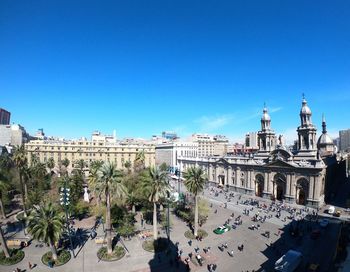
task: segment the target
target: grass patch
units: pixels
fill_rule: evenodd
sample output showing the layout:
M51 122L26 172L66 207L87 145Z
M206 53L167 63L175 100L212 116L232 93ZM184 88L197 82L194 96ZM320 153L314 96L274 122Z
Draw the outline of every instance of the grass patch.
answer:
M124 248L120 246L116 246L110 256L107 252L107 247L102 247L98 250L97 255L100 260L107 261L115 261L119 260L124 257L125 253L125 249Z
M55 262L52 258L52 252L50 251L45 253L42 257L42 263L48 266L49 266L49 261L53 262L53 266L55 267L63 265L67 263L71 258L71 253L67 250L61 250L57 252L58 257L56 261Z
M16 264L23 260L23 259L25 255L24 251L23 251L19 249L9 249L10 257L8 258L6 258L4 253L2 250L0 253L0 264L3 265L11 265Z
M161 252L167 249L168 245L167 239L164 239L163 238L156 240L156 241L152 239L153 240L147 240L142 243L142 246L145 251L152 252L152 253L157 252Z
M196 239L196 238L191 230L187 230L184 234L185 237L192 240ZM203 239L207 237L208 235L208 234L205 230L201 229L199 229L198 232L198 237L201 237Z

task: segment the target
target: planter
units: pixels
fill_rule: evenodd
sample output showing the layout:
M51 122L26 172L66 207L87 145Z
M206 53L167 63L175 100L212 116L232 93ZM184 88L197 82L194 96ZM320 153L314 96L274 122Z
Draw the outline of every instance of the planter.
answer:
M25 252L19 249L9 249L10 255L11 255L10 258L6 258L4 253L2 250L0 253L0 264L3 265L13 265L18 263L22 261L25 256Z
M42 263L50 267L54 267L61 266L67 263L71 258L71 254L69 251L65 250L61 250L57 252L58 258L55 262L52 258L52 253L51 251L47 252L43 255L41 259Z
M109 262L116 261L122 259L125 255L125 250L123 247L117 246L116 246L113 251L111 255L108 255L107 252L107 247L102 247L98 250L97 255L97 256L100 260Z
M165 251L168 247L168 243L167 239L161 238L156 241L152 240L147 240L142 243L142 248L146 251L154 253L155 252L160 252Z

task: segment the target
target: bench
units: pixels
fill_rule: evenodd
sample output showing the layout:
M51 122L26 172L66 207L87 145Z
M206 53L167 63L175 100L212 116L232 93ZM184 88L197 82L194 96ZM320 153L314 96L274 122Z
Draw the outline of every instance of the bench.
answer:
M10 247L24 247L28 246L28 242L24 240L16 239L10 239L6 241L7 246Z
M95 238L95 243L98 244L106 244L107 242L108 241L104 238Z

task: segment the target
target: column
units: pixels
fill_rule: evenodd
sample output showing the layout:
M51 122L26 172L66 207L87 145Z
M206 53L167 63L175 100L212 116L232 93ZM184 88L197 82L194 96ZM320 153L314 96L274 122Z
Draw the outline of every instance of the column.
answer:
M320 191L322 184L322 179L319 175L314 177L315 181L315 186L314 184L315 192L314 197L317 201L318 200L320 199L320 195L321 189Z
M208 180L211 181L212 181L212 179L213 169L211 168L213 168L211 164L209 164L208 169L209 167L208 176Z
M230 166L228 166L227 174L228 172L227 176L228 176L227 182L228 180L227 184L232 185L232 167Z
M313 176L309 176L309 194L308 198L311 199L313 199L314 191L314 180Z
M264 175L264 192L268 192L268 189L269 177L267 172L265 172Z
M295 184L296 186L295 175L293 172L291 175L291 195L294 197L296 197L295 188L296 190Z
M289 196L291 191L290 188L291 183L290 176L288 173L286 176L286 184L287 182L286 187L286 192L285 194Z

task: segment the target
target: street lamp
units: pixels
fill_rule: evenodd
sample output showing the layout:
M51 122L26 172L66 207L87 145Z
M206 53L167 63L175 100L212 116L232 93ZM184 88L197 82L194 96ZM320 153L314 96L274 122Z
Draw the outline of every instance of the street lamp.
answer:
M60 200L60 204L64 207L65 211L66 218L66 222L68 234L70 241L71 249L74 259L75 257L74 250L72 241L68 218L68 207L70 203L70 188L67 188L67 177L65 177L64 180L64 186L65 187L61 188L60 196L61 196Z
M175 174L178 178L178 192L180 196L180 187L181 173L179 169L176 169L175 172Z

